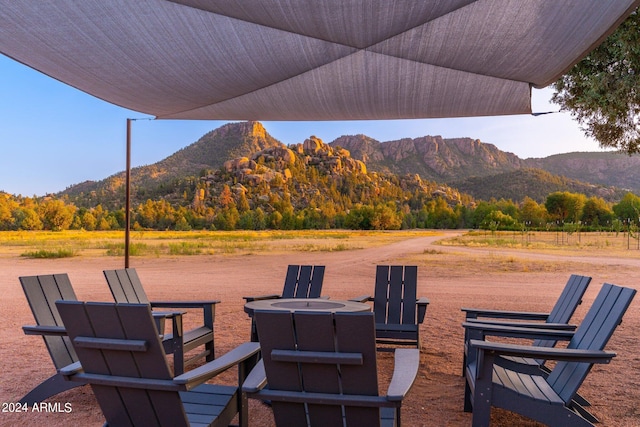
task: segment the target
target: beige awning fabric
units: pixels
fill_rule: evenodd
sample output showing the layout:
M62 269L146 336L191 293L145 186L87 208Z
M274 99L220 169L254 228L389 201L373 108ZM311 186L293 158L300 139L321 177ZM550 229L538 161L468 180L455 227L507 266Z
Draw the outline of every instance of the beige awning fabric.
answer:
M30 1L0 0L0 52L56 79L113 104L165 119L277 120L339 120L456 117L530 113L531 87L546 87L593 48L640 4L640 0L233 0L44 0Z

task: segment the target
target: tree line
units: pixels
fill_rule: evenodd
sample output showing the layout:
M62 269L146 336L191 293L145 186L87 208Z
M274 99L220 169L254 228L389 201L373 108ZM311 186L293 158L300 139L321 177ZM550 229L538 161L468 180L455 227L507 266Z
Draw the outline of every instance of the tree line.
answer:
M136 230L206 230L319 229L342 229L385 230L420 228L448 229L467 228L498 230L520 230L525 228L534 230L567 229L578 227L583 231L609 229L620 230L626 226L640 226L640 197L629 192L617 203L612 204L599 197L588 197L580 193L556 192L549 194L543 204L527 197L519 203L509 200L470 201L454 203L444 195L426 196L417 192L406 194L394 194L386 198L371 197L370 203L363 198L344 209L329 199L316 198L303 207L294 207L290 197L273 195L273 200L263 206L251 206L242 192L235 192L227 184L214 198L215 204L192 203L187 206L172 204L165 200L148 200L133 207L131 214L131 229ZM24 197L0 193L0 230L119 230L125 228L125 209L107 210L100 205L90 208L78 207L63 198L47 197Z

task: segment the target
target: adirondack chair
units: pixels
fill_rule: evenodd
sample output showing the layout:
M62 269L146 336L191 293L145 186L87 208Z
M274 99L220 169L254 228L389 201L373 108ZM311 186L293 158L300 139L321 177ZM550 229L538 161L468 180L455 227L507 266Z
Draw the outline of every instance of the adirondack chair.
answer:
M325 270L325 266L297 265L289 265L287 269L283 290L281 294L270 294L255 296L244 296L245 302L268 299L289 298L320 298Z
M571 335L567 348L554 348L490 342L471 336L467 362L464 410L473 412L472 427L489 426L491 406L502 408L520 414L551 426L592 426L597 419L573 399L594 363L609 363L616 353L602 351L636 294L635 290L605 283L576 332L504 326L486 325L481 335L520 336L527 331L534 338L566 339ZM496 364L496 358L502 355L544 359L558 361L548 376L517 371L505 368ZM500 328L501 332L489 330Z
M262 359L253 370L243 385L243 391L251 398L271 401L276 426L400 426L400 412L402 401L414 382L419 364L419 349L396 349L395 354L395 365L392 379L386 397L378 394L374 314L370 312L352 313L328 313L257 311L255 316L260 338Z
M575 311L578 305L582 303L582 298L591 280L591 277L572 274L568 280L562 292L550 313L534 312L525 312L496 310L473 308L464 308L460 309L465 313L465 321L497 322L495 319L503 319L533 322L542 322L539 327L548 329L550 323L559 323L566 324ZM536 327L535 323L528 326L531 327Z
M255 296L244 296L245 303L253 301L270 299L291 298L320 298L325 270L325 266L297 265L288 265L282 294L270 294ZM257 343L258 337L254 321L252 318L251 331L251 340Z
M81 385L68 382L57 372L61 368L77 361L77 357L55 305L55 300L77 300L77 299L67 274L57 274L53 275L25 276L19 278L24 292L36 322L36 326L23 326L23 330L26 335L38 335L42 336L56 370L55 374L34 388L21 399L19 403L31 405L44 400L59 393Z
M478 308L461 308L466 314L465 323L479 322L505 326L510 326L564 330L575 330L576 326L568 323L582 301L585 291L593 278L574 274L570 276L562 292L550 313L522 312L476 309ZM500 361L501 365L509 368L511 363L518 363L526 366L517 368L521 370L526 368L528 373L535 373L539 368L548 371L544 364L546 360L530 358L503 356ZM545 338L534 340L532 346L551 347L556 345L557 340ZM467 351L469 338L468 334L469 328L465 328L465 352L463 356L463 364L462 375L465 376ZM582 404L588 404L585 400Z
M186 367L196 362L204 357L207 362L215 359L214 330L215 306L220 300L192 301L149 301L135 268L127 268L118 270L105 270L104 274L114 299L118 303L137 303L148 304L153 308L203 309L203 325L185 332L183 328L182 316L183 312L170 312L162 311L154 315L159 333L163 336L163 346L167 354L173 354L174 362L174 371L176 375L182 374ZM164 318L170 318L172 322L171 333L164 334ZM204 345L204 350L189 357L185 357L185 353Z
M61 374L71 382L91 385L108 425L115 426L227 426L238 413L240 426L248 426L246 396L241 393L239 388L245 378L245 374L255 365L259 347L256 343L245 343L215 360L174 378L171 372L148 304L87 303L74 301L58 301L57 306L84 371L78 372L77 367L73 365L61 369ZM203 384L218 374L238 365L238 385Z
M421 345L420 340L419 326L423 323L429 300L423 297L416 299L417 289L417 266L381 266L376 267L376 278L374 296L364 295L350 300L360 302L373 301L373 310L375 314L376 332L376 340L378 344L414 345L419 349Z

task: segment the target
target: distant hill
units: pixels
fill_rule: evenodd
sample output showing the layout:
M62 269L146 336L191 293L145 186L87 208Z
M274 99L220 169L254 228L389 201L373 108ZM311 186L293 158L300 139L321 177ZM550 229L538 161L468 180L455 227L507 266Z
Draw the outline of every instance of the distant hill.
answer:
M630 156L626 154L617 152L574 152L562 154L553 155L545 158L527 159L523 162L529 167L542 169L557 175L561 175L585 182L617 187L630 190L640 195L640 155Z
M216 171L226 171L226 177L233 170L231 185L239 183L248 176L264 175L264 167L270 166L270 180L289 169L264 163L276 160L269 150L274 149L279 163L295 157L296 168L319 168L318 157L313 155L314 149L302 146L317 144L324 155L322 162L325 172L335 177L356 169L361 173L372 172L400 177L414 176L429 183L429 191L435 191L438 182L454 200L459 197L454 189L479 199L504 198L518 201L528 196L541 202L552 191L569 191L598 196L610 201L618 201L626 188L640 194L640 157L608 153L570 153L539 159L521 159L514 154L502 151L493 145L469 138L445 139L439 136L428 136L412 139L408 138L385 142L380 142L365 135L342 136L327 144L312 136L306 142L287 147L269 134L260 122L238 122L227 124L206 134L197 141L155 164L134 168L132 172L132 199L134 204L161 199L181 205L191 204L197 187L218 182L214 178ZM91 207L101 204L108 209L121 208L124 198L124 171L100 181L89 181L71 186L60 194L81 207ZM308 193L325 190L311 188L302 181L295 189ZM307 180L309 171L298 170L300 179Z
M480 200L501 199L522 200L526 196L540 203L544 202L549 194L553 192L564 191L584 194L588 197L599 197L610 202L619 202L626 192L618 188L591 184L557 175L538 169L523 168L517 170L484 177L471 177L464 180L451 182L451 186Z

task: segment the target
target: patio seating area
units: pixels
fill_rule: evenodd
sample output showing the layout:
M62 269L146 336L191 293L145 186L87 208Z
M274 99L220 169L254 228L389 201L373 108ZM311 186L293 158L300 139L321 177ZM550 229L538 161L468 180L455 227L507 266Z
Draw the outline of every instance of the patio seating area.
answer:
M640 376L637 368L638 309L620 323L631 303L640 260L620 266L616 258L560 261L560 254L518 270L483 253L481 261L437 249L429 253L424 248L438 239L422 236L388 245L334 253L273 253L244 256L211 254L180 259L137 258L135 270L129 268L131 219L131 122L138 118L127 118L124 184L112 190L124 198L124 271L119 260L86 257L79 260L0 260L3 367L1 425L96 425L125 426L236 425L243 426L324 425L494 426L533 427L536 419L554 427L591 426L599 419L607 426L637 426ZM352 0L207 2L189 0L104 2L99 0L43 2L0 1L0 53L77 90L114 105L155 119L303 121L386 120L548 114L532 108L532 88L547 88L596 47L639 7L640 0L524 2L444 1L393 2ZM578 270L587 270L592 280L580 281L571 303L545 318L550 329L465 320L461 306L538 313L553 305L567 278ZM500 361L513 358L538 359L528 373L501 366ZM499 341L525 335L538 341L528 347ZM18 290L18 277L22 279L28 304ZM288 264L283 294L265 295L279 290ZM113 150L121 142L116 139L101 150ZM552 368L544 362L557 359Z
M442 280L438 278L439 286L429 284L429 272L418 269L418 294L428 295L431 302L424 321L420 326L423 338L420 347L419 368L413 384L402 401L402 422L406 425L415 425L416 420L428 419L429 413L438 407L450 408L448 417L455 420L449 425L472 425L471 417L463 411L464 379L459 376L449 359L454 359L461 363L464 346L464 334L462 326L464 315L460 313L460 307L472 305L490 307L477 298L466 299L467 303L460 303L464 298L460 295L456 297L458 314L451 317L452 302L446 303L440 288ZM220 299L215 325L217 357L250 340L251 330L251 320L242 310L245 301L238 301L237 292L220 289L220 295L210 295ZM324 280L324 295L330 298L317 299L321 302L332 302L347 301L349 297L370 289L375 280L375 267L368 266L369 277L364 277L364 267L359 268L360 278L356 289L346 289L344 283L332 283L339 275L331 275L331 263L327 263L327 274ZM98 418L102 416L90 388L82 387L48 399L54 401L71 399L76 412L93 412L93 417ZM249 425L266 426L275 425L271 407L250 399L247 408ZM379 388L382 394L390 384L394 366L394 353L377 351L376 355L380 379ZM139 269L144 282L149 283L147 291L150 295L164 299L171 299L171 288L161 289L154 283L162 273L159 265L155 275L145 268ZM590 380L580 390L593 406L589 408L600 418L607 403L589 389L589 384L602 381L602 374L596 373L599 380ZM583 300L571 322L579 325L582 318L592 305L595 293L602 286L593 284L585 293ZM79 281L75 294L84 300L110 301L108 287L102 278L106 292L94 293L90 299L87 284ZM511 425L500 423L506 420L518 420L524 426L530 425L527 419L507 411L495 410L491 413L492 425ZM617 375L619 359L627 357L619 352L610 365L604 368L607 373ZM184 313L185 329L198 320L197 311ZM182 298L203 299L204 291L180 292ZM537 311L541 311L545 304L548 308L554 301L550 290L545 298L541 298ZM454 340L442 336L442 331L455 327L458 338ZM517 298L515 294L511 306L499 305L514 310L522 310L522 306L513 303ZM563 282L553 284L557 296L562 292ZM36 350L43 345L31 341L30 345ZM280 271L280 282L285 271L283 267ZM72 377L74 372L72 368L66 372ZM449 308L438 307L444 302ZM234 299L234 303L228 304L224 302ZM457 404L443 403L453 400ZM272 277L278 276L277 272L273 272ZM32 339L24 336L23 341ZM424 422L416 425L430 425ZM194 283L191 279L184 283Z

